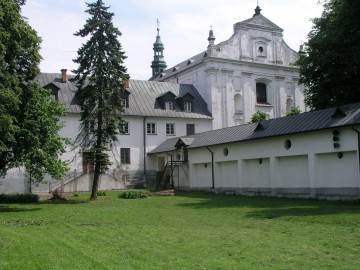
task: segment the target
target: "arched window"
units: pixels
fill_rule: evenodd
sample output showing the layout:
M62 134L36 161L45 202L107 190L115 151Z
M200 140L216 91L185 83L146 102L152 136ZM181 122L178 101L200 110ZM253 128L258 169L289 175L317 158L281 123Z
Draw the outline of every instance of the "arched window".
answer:
M256 83L256 99L257 103L267 103L267 88L266 84L262 83Z

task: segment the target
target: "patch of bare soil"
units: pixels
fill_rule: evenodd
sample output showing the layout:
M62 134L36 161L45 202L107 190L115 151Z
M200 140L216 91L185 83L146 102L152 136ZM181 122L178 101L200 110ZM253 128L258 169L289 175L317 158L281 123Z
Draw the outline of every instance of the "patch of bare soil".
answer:
M175 190L173 189L167 189L169 190L164 190L158 191L153 193L154 196L171 196L175 195Z

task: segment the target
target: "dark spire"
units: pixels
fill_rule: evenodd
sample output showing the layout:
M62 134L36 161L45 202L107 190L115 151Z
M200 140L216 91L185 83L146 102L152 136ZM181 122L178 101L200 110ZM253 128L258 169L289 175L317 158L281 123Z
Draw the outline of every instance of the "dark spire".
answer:
M165 61L164 60L163 52L164 48L164 46L162 42L161 41L159 31L160 31L159 26L159 21L157 18L157 34L155 43L153 44L154 56L154 60L153 60L151 65L152 71L152 79L156 77L164 71L162 70L165 70L167 66Z
M255 9L255 14L252 16L254 17L261 14L261 10L262 10L259 6L258 4L257 7Z
M209 36L208 38L209 44L208 46L210 46L214 45L215 37L213 33L212 25L210 25Z

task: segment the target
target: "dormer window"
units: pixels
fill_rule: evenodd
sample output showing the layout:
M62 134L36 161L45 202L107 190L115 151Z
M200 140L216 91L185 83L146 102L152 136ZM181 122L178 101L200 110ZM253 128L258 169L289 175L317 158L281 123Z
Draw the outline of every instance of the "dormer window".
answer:
M130 93L129 91L125 89L125 90L121 96L121 107L124 108L129 108L129 97Z
M174 103L171 101L166 101L165 104L165 109L168 110L174 110Z
M54 100L58 100L58 93L60 89L55 85L52 83L49 84L44 87L44 88L50 91L50 98Z
M191 102L184 102L184 111L187 112L191 112L192 110L191 106Z
M123 108L127 108L127 100L125 99L121 99L121 105Z

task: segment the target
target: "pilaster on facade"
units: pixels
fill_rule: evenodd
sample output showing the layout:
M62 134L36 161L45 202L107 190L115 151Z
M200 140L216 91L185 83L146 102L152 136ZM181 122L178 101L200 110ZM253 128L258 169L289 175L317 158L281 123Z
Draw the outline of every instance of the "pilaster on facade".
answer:
M210 73L211 74L219 72L220 69L215 67L209 67L205 69L204 72L206 73Z
M243 77L250 78L252 77L253 73L251 72L242 71L241 74Z
M221 70L220 68L221 73L225 74L226 75L232 76L233 75L235 70L231 69L222 68Z
M284 76L280 76L277 75L273 77L276 79L274 80L279 81L285 81L286 77Z
M299 79L300 80L297 76L296 78L292 78L292 81L295 83L299 83Z

